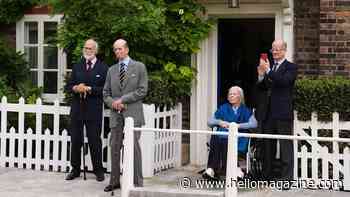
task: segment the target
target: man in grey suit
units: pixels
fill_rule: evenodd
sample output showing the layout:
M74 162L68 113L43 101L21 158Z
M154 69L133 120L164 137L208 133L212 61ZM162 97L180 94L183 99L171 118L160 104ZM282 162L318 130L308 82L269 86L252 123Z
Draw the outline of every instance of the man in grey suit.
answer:
M109 68L106 79L103 91L103 95L104 101L111 110L110 120L111 136L110 144L111 148L111 163L112 167L109 185L103 191L108 192L120 188L120 150L122 145L124 124L124 118L129 117L133 118L136 127L141 127L145 123L142 104L142 100L147 95L148 79L146 68L143 63L131 59L128 55L129 50L127 42L122 39L117 39L113 45L113 50L116 56L118 63ZM134 185L138 187L143 187L142 164L141 152L139 143L140 135L140 131L136 131L134 137L135 141L134 148L134 159L135 163L134 172Z

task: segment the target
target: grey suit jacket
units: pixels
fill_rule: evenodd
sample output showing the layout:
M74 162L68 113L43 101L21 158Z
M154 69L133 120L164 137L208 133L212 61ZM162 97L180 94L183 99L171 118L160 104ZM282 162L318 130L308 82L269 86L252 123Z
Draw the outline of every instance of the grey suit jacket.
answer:
M112 109L112 102L120 98L122 99L122 104L126 105L126 109L121 112L123 114L124 118L129 117L133 117L135 125L140 126L145 124L142 102L143 98L146 96L148 87L148 79L146 67L143 63L130 59L127 70L126 78L124 82L124 87L122 88L120 84L119 69L120 65L116 64L110 67L108 71L103 91L103 97L104 101L111 110L110 119L110 128L116 127L118 123L117 120L118 112Z

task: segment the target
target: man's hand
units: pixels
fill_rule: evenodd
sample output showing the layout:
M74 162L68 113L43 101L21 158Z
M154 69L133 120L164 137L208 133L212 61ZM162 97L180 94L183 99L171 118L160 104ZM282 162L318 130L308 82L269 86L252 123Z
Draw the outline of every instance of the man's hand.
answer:
M73 91L80 94L81 94L85 99L88 93L90 94L91 92L91 88L90 86L86 86L84 83L81 83L78 85L73 86Z
M261 76L265 74L270 68L270 64L268 60L264 61L266 60L260 59L260 61L259 65L257 69L259 76Z
M112 106L112 108L119 112L123 111L125 109L125 105L123 104L121 99L116 99L118 100L113 101Z
M223 128L229 128L229 122L224 121L220 121L219 126Z

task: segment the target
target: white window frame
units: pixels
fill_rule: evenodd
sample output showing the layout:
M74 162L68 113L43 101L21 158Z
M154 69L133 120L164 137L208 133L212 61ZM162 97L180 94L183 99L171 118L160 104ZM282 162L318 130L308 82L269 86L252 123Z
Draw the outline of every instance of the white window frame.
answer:
M28 15L24 15L24 17L16 23L16 47L17 51L24 52L24 46L31 46L23 42L25 42L24 38L25 34L24 30L26 30L24 26L25 22L38 22L38 42L37 47L38 45L38 67L34 69L30 69L37 71L38 87L43 87L44 83L44 71L55 71L55 69L44 69L44 47L49 45L44 43L44 22L57 22L58 26L62 23L62 19L63 15L53 15L53 16L45 14L30 14ZM58 55L57 60L58 65L56 70L57 72L57 94L47 94L49 93L42 94L42 98L47 102L52 102L57 99L62 102L64 98L63 90L64 84L64 76L68 70L66 64L66 55L61 48L58 48L57 55Z

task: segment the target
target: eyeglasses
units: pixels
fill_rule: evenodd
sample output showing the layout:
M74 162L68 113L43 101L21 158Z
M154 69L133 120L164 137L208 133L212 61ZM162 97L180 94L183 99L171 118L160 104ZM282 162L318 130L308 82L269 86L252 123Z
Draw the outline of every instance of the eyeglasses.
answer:
M274 48L273 48L269 50L271 51L269 52L279 52L285 50L284 48L278 48L280 49Z
M88 47L84 47L85 50L94 50L94 48Z

